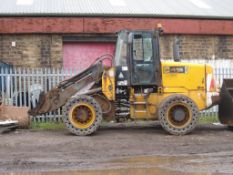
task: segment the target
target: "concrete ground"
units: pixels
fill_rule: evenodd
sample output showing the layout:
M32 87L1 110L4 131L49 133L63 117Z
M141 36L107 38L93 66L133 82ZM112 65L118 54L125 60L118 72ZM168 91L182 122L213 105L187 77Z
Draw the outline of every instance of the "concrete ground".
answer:
M233 132L224 126L204 125L199 125L193 133L183 136L175 136L167 134L156 122L143 122L139 123L117 124L110 124L102 126L94 135L82 137L72 135L66 130L18 130L5 134L0 135L0 174L23 174L50 175L54 174L67 175L86 174L90 175L103 174L126 174L130 175L157 174L233 174Z

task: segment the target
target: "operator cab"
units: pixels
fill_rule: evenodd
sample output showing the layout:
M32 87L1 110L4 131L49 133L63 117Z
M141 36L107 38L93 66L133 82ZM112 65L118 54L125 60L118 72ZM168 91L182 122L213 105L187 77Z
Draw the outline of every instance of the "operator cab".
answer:
M161 79L160 74L160 66L159 43L159 31L134 31L124 30L119 32L118 37L114 62L116 69L116 86L125 86L138 88L149 87L157 87L159 84Z

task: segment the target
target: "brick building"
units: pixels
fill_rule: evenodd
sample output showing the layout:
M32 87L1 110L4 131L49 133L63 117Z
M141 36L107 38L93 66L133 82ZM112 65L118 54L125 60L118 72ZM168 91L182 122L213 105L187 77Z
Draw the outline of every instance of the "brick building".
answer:
M56 67L75 68L82 69L90 64L96 58L106 53L114 54L116 32L122 29L154 29L158 23L162 23L164 30L164 34L161 38L161 57L164 59L172 59L173 43L176 37L179 41L179 52L181 59L233 59L233 4L232 0L223 0L219 1L207 0L122 0L34 0L0 0L1 4L0 9L0 60L17 66L38 67Z

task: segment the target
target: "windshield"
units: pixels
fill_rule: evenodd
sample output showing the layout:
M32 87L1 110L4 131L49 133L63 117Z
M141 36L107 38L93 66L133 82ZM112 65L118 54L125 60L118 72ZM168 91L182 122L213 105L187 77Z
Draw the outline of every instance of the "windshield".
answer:
M117 45L116 43L115 59L114 58L115 62L115 66L126 66L127 64L127 33L125 32L121 32L118 34Z
M153 57L152 43L152 39L151 36L144 34L143 36L141 35L134 35L133 44L133 59L138 61L142 61L146 63L147 62L151 62L153 61L152 57Z

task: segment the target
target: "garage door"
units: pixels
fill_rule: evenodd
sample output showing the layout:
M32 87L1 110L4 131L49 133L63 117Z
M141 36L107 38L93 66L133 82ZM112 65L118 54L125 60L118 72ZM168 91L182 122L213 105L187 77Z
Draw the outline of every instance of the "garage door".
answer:
M78 71L81 71L88 67L91 64L99 57L105 54L114 54L115 47L115 43L110 42L108 43L104 42L104 43L82 42L77 42L79 43L73 42L64 42L63 47L63 67L66 69L78 69ZM108 64L109 64L109 61L107 60L103 63Z

